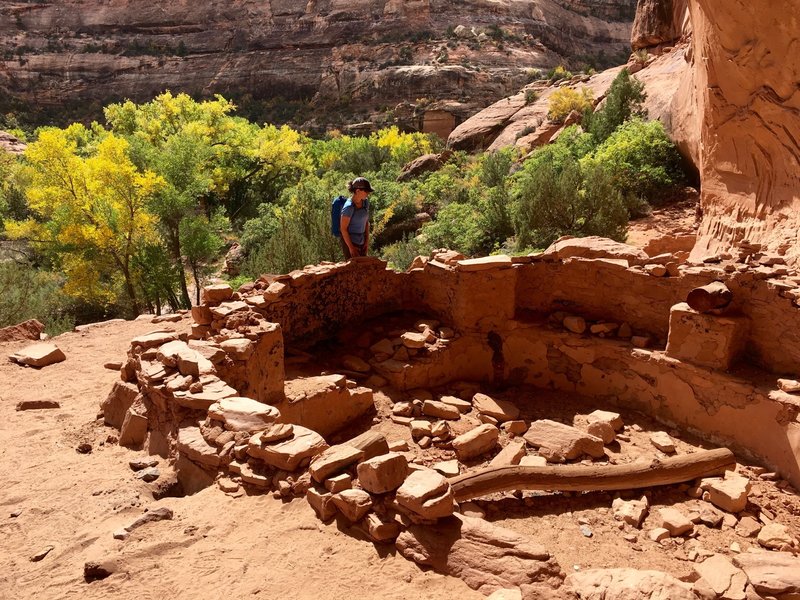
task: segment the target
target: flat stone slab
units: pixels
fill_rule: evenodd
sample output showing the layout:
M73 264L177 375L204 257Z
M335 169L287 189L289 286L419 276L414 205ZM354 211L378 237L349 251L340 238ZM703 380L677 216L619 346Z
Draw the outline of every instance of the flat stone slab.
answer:
M396 499L399 505L424 518L433 519L449 516L454 512L454 496L451 488L444 476L430 469L422 468L411 473L397 490Z
M556 462L560 459L572 460L586 454L597 459L605 455L603 440L573 427L554 421L545 419L533 422L523 437L527 443L540 449L540 453L547 458L549 462Z
M473 396L472 403L472 407L478 412L492 417L496 419L500 422L515 420L519 418L520 411L513 403L501 400L496 400L485 394L477 393Z
M55 344L49 343L36 343L28 346L10 355L10 360L21 365L29 366L37 368L42 368L66 360L66 356Z
M195 426L181 427L178 432L177 446L178 451L194 462L217 468L221 462L216 448L208 443L203 437L199 427Z
M208 410L208 416L213 419L222 422L227 430L234 431L244 431L252 433L266 429L270 425L276 422L280 417L280 412L274 407L249 398L235 396L221 399L210 406Z
M347 444L341 444L330 447L313 458L310 465L309 471L313 479L319 483L323 482L331 476L336 474L363 459L364 455L363 451Z
M314 431L298 425L293 425L293 437L271 443L262 443L260 434L255 434L250 440L247 451L249 455L259 459L271 466L288 471L295 471L305 459L309 460L327 449L328 445L322 437Z
M670 575L659 571L643 570L628 568L615 568L613 569L592 569L570 574L565 581L565 586L575 592L579 598L592 599L650 599L697 600L690 584L685 583Z
M733 557L733 563L744 571L757 592L762 595L769 596L781 596L791 594L800 594L800 557L786 552L746 552Z
M453 448L460 460L468 460L478 456L495 448L499 439L499 430L496 426L489 424L483 424L455 438L452 442Z

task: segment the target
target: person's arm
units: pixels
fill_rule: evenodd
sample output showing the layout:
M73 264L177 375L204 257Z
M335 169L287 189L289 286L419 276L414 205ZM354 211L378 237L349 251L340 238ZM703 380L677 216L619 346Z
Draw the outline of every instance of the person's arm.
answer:
M349 234L348 228L352 217L343 214L340 218L340 230L342 238L350 251L351 256L357 256L358 254Z

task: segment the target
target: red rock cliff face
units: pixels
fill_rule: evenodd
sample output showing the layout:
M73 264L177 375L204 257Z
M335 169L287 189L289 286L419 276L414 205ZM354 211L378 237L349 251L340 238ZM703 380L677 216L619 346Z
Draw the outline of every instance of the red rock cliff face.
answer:
M322 103L350 103L357 110L373 105L391 106L400 101L421 98L451 101L456 112L467 113L521 87L530 77L530 67L548 68L574 57L618 56L628 42L636 0L236 0L176 0L169 2L137 0L17 0L0 4L0 95L39 105L61 106L70 102L105 102L126 97L142 101L166 89L201 94L251 95L256 98L315 98ZM461 24L467 29L457 36L453 33Z
M683 139L692 139L691 130L699 131L698 160L702 183L703 219L694 255L699 257L736 246L742 240L762 244L768 249L786 255L791 262L800 261L800 81L800 0L789 0L779 4L742 2L738 0L690 0L693 34L693 65L676 99L677 109L684 117Z

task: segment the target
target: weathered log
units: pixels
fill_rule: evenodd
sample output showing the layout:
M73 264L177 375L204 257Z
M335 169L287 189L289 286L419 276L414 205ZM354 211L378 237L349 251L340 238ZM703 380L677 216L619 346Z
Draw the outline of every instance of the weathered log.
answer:
M735 467L735 458L732 452L724 447L660 460L644 461L622 465L609 465L513 466L491 467L456 477L450 480L457 501L463 501L493 493L520 490L603 491L630 489L674 484L721 473Z
M723 282L716 281L704 286L693 289L689 293L686 301L691 308L700 312L705 312L715 309L723 308L729 305L732 299L733 294Z

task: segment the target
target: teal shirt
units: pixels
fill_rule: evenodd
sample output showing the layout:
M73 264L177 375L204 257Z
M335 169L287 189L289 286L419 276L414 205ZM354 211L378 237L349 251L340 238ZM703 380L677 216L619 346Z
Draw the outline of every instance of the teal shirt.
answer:
M350 222L347 229L353 244L359 246L363 245L365 241L365 235L369 217L369 210L368 199L365 199L360 209L356 208L352 201L352 197L345 202L342 208L341 216L350 217Z

